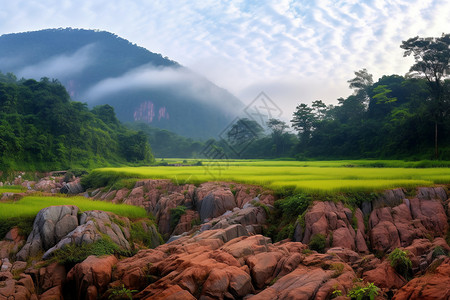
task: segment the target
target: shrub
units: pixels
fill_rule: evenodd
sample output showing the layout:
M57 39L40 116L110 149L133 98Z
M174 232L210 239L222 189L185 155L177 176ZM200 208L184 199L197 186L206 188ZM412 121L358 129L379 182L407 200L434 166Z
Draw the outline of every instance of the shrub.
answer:
M69 269L74 266L74 265L83 261L90 255L94 255L98 256L114 254L120 252L119 246L114 243L108 238L104 238L99 240L98 240L93 243L89 244L84 243L80 245L70 244L66 245L62 248L55 251L53 259L59 263L65 265Z
M326 245L326 239L325 235L321 234L317 234L313 235L308 245L311 250L314 250L320 253L324 253L324 252Z
M298 194L279 200L275 202L275 207L281 209L282 213L286 216L291 218L295 218L302 214L309 206L312 200L311 197L304 194Z
M446 250L440 246L439 245L437 246L433 249L432 256L432 260L433 260L442 255L446 255L448 254Z
M407 278L409 273L412 269L412 263L408 256L408 252L402 250L398 248L396 248L389 254L388 259L389 260L392 267L401 275L406 278Z
M376 295L378 295L379 288L372 283L368 283L365 285L356 285L351 289L347 295L349 297L352 299L361 300L365 300L367 299L374 300Z
M127 300L127 299L131 300L133 299L133 295L131 294L138 292L137 290L130 290L125 287L124 284L121 284L121 285L113 287L109 289L108 290L109 294L108 299L119 300Z
M295 228L294 228L293 224L290 224L286 226L280 231L279 231L275 239L276 242L289 238L292 238L294 233Z
M185 214L187 209L185 206L177 206L176 208L170 209L170 225L171 229L174 229L178 223L181 217L181 216Z

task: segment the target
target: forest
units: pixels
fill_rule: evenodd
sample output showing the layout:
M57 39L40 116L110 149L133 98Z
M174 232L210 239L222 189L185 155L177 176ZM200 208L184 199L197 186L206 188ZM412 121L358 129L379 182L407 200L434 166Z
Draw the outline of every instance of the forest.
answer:
M85 103L77 102L71 100L65 88L56 80L43 78L39 81L28 79L17 80L16 76L12 73L0 74L0 170L54 170L68 168L91 168L96 166L126 163L149 163L153 161L151 150L144 133L131 130L127 128L118 121L112 107L108 105L97 106L90 110Z

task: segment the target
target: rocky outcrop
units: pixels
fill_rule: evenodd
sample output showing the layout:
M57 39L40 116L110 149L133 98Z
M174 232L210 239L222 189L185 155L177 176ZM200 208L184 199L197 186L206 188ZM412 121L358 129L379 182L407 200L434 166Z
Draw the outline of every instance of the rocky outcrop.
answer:
M77 206L52 206L42 209L37 215L33 224L33 229L30 235L28 236L27 241L23 248L18 252L16 256L18 260L26 260L29 256L33 257L51 248L70 232L78 226L78 219L77 215L79 210Z
M437 261L436 266L423 276L411 280L405 285L394 295L393 299L396 300L419 299L450 299L450 258L447 257Z
M34 300L38 299L32 278L26 274L20 274L18 279L16 280L11 272L0 272L0 300L13 299Z
M371 214L369 220L369 235L372 247L374 251L378 251L385 252L398 247L405 247L411 245L414 239L442 236L448 231L448 223L442 199L447 199L446 191L441 187L436 188L419 188L417 197L409 199L403 199L403 203L393 207L385 207L374 209Z
M90 256L81 263L77 264L67 275L67 279L69 283L74 285L76 293L76 299L96 299L107 290L107 287L111 280L112 276L112 268L119 262L115 256L110 255L102 257Z
M16 256L18 260L24 261L28 258L42 255L45 260L52 256L53 252L64 247L68 244L74 244L79 245L93 243L101 239L106 236L123 250L128 251L137 245L130 245L131 231L131 224L128 218L121 217L109 212L99 211L87 211L78 216L78 208L75 206L52 206L41 210L38 214L34 222L32 231L28 238L26 243ZM160 243L160 237L155 226L147 223L138 221L135 226L142 226L142 230L146 233L147 238L150 242L149 246L157 247Z
M79 178L71 182L65 183L67 182L63 182L59 192L65 194L79 194L84 192L84 189L80 182L80 180Z
M200 223L206 223L206 228L221 228L238 223L248 227L251 232L261 233L267 217L263 209L249 209L250 203L255 201L263 205L272 206L274 202L274 197L271 192L263 190L258 186L219 182L210 182L204 183L197 187L191 184L178 185L169 180L143 180L137 182L132 190L125 189L103 192L98 189L88 193L96 199L107 200L117 203L123 203L142 207L155 216L159 231L164 237L168 238L173 235L178 235L191 230L195 226ZM178 223L173 223L173 212L180 206L186 207L186 215L181 217ZM217 223L222 221L219 227L214 227Z
M0 260L4 259L9 257L10 252L17 253L20 248L24 245L25 241L24 237L20 235L20 233L19 228L15 227L14 227L6 234L5 238L1 241L0 242Z
M315 201L312 206L305 215L304 220L305 228L302 228L301 224L297 222L294 234L295 240L308 244L314 235L321 234L327 237L328 247L341 247L364 253L368 253L368 248L365 239L366 235L363 214L359 208L353 212L348 208L344 206L341 202L336 203L327 201Z

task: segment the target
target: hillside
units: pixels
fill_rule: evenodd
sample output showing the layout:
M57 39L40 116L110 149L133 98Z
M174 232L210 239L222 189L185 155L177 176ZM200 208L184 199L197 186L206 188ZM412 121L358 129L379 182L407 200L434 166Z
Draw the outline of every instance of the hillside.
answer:
M71 100L65 88L57 81L51 81L44 79L38 82L32 79L17 81L13 74L4 75L0 72L0 170L43 170L78 167L88 168L95 166L135 162L151 162L153 158L144 134L126 128L117 120L113 108L108 105L101 105L89 110L85 104Z
M143 121L157 127L170 130L185 136L200 138L206 138L218 135L240 111L244 106L239 100L229 93L177 63L159 54L153 53L109 32L67 28L69 29L50 29L32 32L9 34L0 36L0 70L4 73L12 72L20 77L39 79L45 77L58 79L67 89L71 97L76 101L87 102L90 107L101 104L109 104L114 107L120 121Z

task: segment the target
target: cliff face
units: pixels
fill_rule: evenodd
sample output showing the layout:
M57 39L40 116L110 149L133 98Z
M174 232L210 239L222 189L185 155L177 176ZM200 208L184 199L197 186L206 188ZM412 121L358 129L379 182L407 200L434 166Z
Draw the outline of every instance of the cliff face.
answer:
M293 239L275 243L261 234L269 224L268 213L273 209L274 195L255 186L226 183L204 183L197 187L192 185L176 185L166 180L144 180L137 183L133 189L104 192L97 190L89 193L93 198L141 206L155 215L159 230L170 241L153 249L143 249L133 256L123 259L112 256L99 257L91 256L68 271L56 263L40 268L26 268L19 262L3 261L0 289L0 295L25 295L23 299L60 299L69 297L66 292L69 288L77 290L76 299L115 298L119 290L131 293L134 299L243 299L327 299L344 296L357 285L364 287L366 282L374 283L379 289L377 298L412 299L447 299L450 295L448 289L450 274L449 246L445 239L449 230L450 199L443 187L418 188L414 196L406 196L402 189L386 191L376 200L354 209L348 208L340 202L315 201L306 212L302 221L297 222ZM396 248L405 250L411 262L408 273L401 273L391 265L386 256ZM323 254L310 250L308 245L318 236L323 236ZM8 247L12 248L14 243L24 243L10 237ZM184 207L181 215L174 219L180 207ZM96 226L107 233L109 226ZM121 230L125 239L126 225Z

